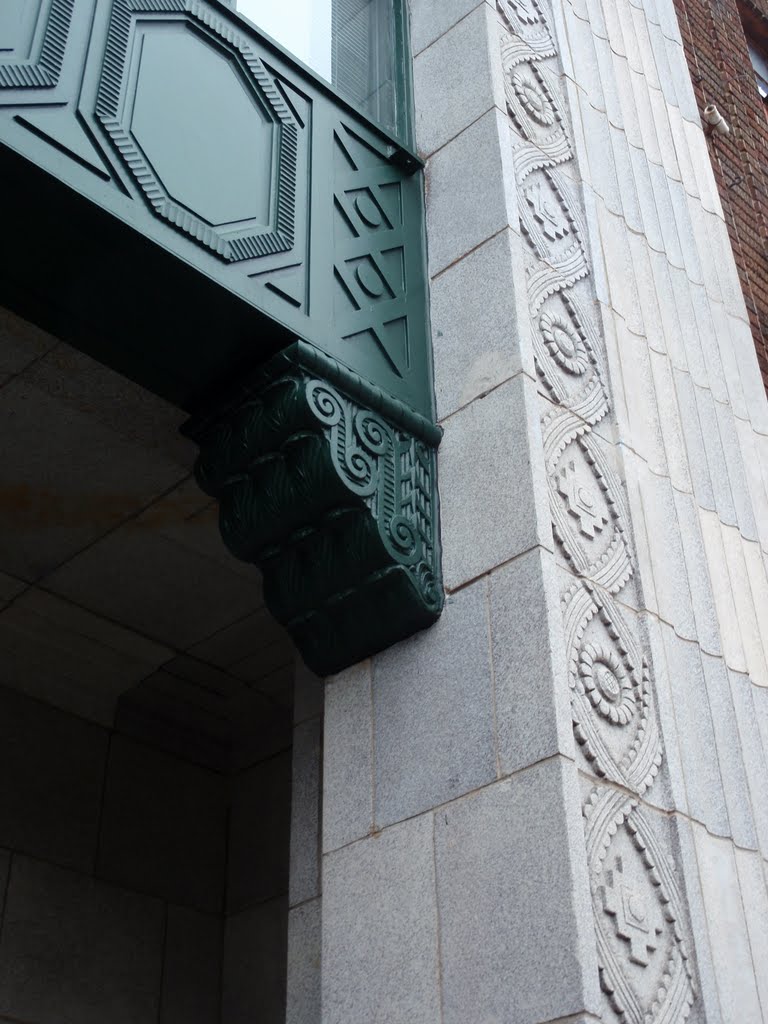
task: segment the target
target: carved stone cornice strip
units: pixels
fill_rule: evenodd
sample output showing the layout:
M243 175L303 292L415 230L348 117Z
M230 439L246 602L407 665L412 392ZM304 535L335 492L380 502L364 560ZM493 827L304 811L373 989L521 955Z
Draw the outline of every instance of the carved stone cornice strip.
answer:
M398 404L307 345L297 344L275 358L215 414L187 425L184 431L201 445L195 473L201 488L220 502L220 528L226 545L238 558L257 564L263 573L265 600L271 612L290 632L309 667L322 676L333 673L435 622L443 606L440 574L435 459L440 430L409 410L398 416ZM373 400L366 406L360 400L364 394Z
M663 755L649 661L635 627L614 596L619 596L635 571L624 490L593 427L611 412L605 369L605 344L599 326L575 291L590 279L581 201L564 169L574 156L555 74L542 63L558 56L541 0L496 0L502 18L501 53L509 118L515 135L514 161L522 234L528 246L524 258L535 364L547 396L541 422L554 537L574 576L561 595L575 740L592 775L621 787L618 791L594 783L583 807L601 986L606 996L606 1014L626 1024L683 1024L694 1000L693 972L684 938L679 895L671 861L656 828L628 792L641 796L656 782Z

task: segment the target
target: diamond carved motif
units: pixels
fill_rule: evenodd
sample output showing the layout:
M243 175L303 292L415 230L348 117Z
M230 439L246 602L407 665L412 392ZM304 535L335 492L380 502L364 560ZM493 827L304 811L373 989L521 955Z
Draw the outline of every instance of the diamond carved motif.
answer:
M565 219L564 212L552 197L548 195L541 181L537 181L525 191L525 197L532 209L534 216L545 236L553 241L561 239L570 233L571 228Z
M609 522L609 517L599 508L597 488L588 483L584 483L577 470L575 460L569 460L559 468L557 487L560 494L565 498L569 513L578 520L580 531L589 538L594 538Z
M572 567L611 593L617 593L632 574L630 551L623 524L626 511L621 485L594 437L585 431L584 425L569 413L555 413L544 424L544 443L549 471L551 510L555 535Z
M625 884L623 880L623 862L620 856L615 859L614 868L606 871L607 884L601 888L606 913L614 918L616 935L629 943L631 962L646 967L650 964L650 957L659 947L659 938L663 931L662 921L658 906L636 889Z
M584 806L585 828L598 947L601 986L611 1009L623 1024L680 1024L687 1019L695 996L692 967L682 925L681 899L670 858L665 854L656 833L637 802L614 790L595 788Z

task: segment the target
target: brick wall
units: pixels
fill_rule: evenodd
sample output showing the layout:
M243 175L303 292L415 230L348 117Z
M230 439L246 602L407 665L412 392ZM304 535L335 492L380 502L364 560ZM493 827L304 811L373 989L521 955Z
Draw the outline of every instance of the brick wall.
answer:
M768 169L768 117L756 87L747 47L744 24L748 25L751 39L763 40L763 49L768 51L768 0L743 0L741 11L737 0L674 0L697 98L701 110L709 102L714 102L732 127L730 136L710 135L709 147L736 261L740 275L763 379L768 389Z

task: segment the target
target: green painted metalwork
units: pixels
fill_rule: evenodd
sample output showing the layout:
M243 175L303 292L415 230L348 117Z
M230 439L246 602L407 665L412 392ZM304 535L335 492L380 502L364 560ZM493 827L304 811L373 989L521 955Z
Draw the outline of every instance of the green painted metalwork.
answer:
M203 448L201 481L223 501L222 531L233 550L263 566L275 614L289 626L311 663L324 671L392 642L433 620L440 609L433 451L437 446L427 313L423 201L418 159L396 139L366 120L327 86L219 0L23 0L11 0L2 24L13 25L13 45L0 45L0 215L5 241L0 250L0 300L192 413ZM288 380L305 395L300 413L295 401L274 406L288 433L278 439L251 424L241 440L249 455L241 469L220 431L235 431L255 402L285 394ZM280 462L285 451L302 454L296 474L253 477L250 465ZM308 389L312 381L340 411L338 424L323 423L317 402L310 417ZM250 535L232 517L248 492ZM354 467L372 466L365 496L354 481ZM279 539L267 511L278 508L280 522L295 524ZM295 438L304 428L315 440L305 449ZM318 558L309 567L301 559L313 544ZM218 424L215 444L209 437L210 417ZM246 399L240 390L244 379L254 381ZM291 514L292 501L302 504L299 520ZM252 482L235 486L233 472ZM305 518L312 507L323 521ZM318 491L307 499L309 480Z
M232 554L258 565L263 572L265 601L276 618L290 631L310 668L324 676L434 623L442 608L435 478L435 446L440 430L409 410L399 409L391 399L301 342L275 358L217 414L188 424L186 432L202 446L195 473L202 488L219 500L221 533ZM410 432L397 423L408 420Z
M0 53L0 143L52 177L29 195L13 275L34 292L39 288L39 270L18 258L32 232L40 255L67 253L69 285L56 293L56 306L72 322L69 335L110 334L119 349L130 348L133 368L155 390L190 408L204 402L211 386L226 387L233 369L267 358L290 339L301 337L425 415L433 414L425 288L422 187L416 157L344 104L328 85L298 66L219 0L25 0L38 6L37 51L28 56ZM168 252L227 293L228 321L221 369L211 366L210 352L189 344L181 369L176 351L156 336L150 316L146 335L124 339L111 311L101 324L71 296L87 289L87 280L71 278L94 263L72 259L72 254L89 243L66 225L40 224L38 204L64 185L122 225L105 223L98 257L112 267L110 310L138 304L154 285L140 264L125 264L121 225ZM191 285L184 295L165 295L174 319L188 331L207 319ZM39 82L27 68L38 68L53 37L61 68ZM19 198L6 191L0 213L14 219ZM72 206L72 196L56 200Z

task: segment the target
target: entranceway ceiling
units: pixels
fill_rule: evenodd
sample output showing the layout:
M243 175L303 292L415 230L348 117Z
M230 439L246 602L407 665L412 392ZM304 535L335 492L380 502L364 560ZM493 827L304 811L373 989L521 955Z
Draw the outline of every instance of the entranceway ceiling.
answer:
M264 730L277 736L287 729L294 655L291 641L264 609L259 571L232 558L220 540L215 503L200 491L190 474L196 448L177 433L185 414L63 343L5 311L0 311L0 417L3 423L3 456L0 468L0 643L3 649L3 684L102 725L121 728L211 767L236 769L248 763L248 746L260 746Z

